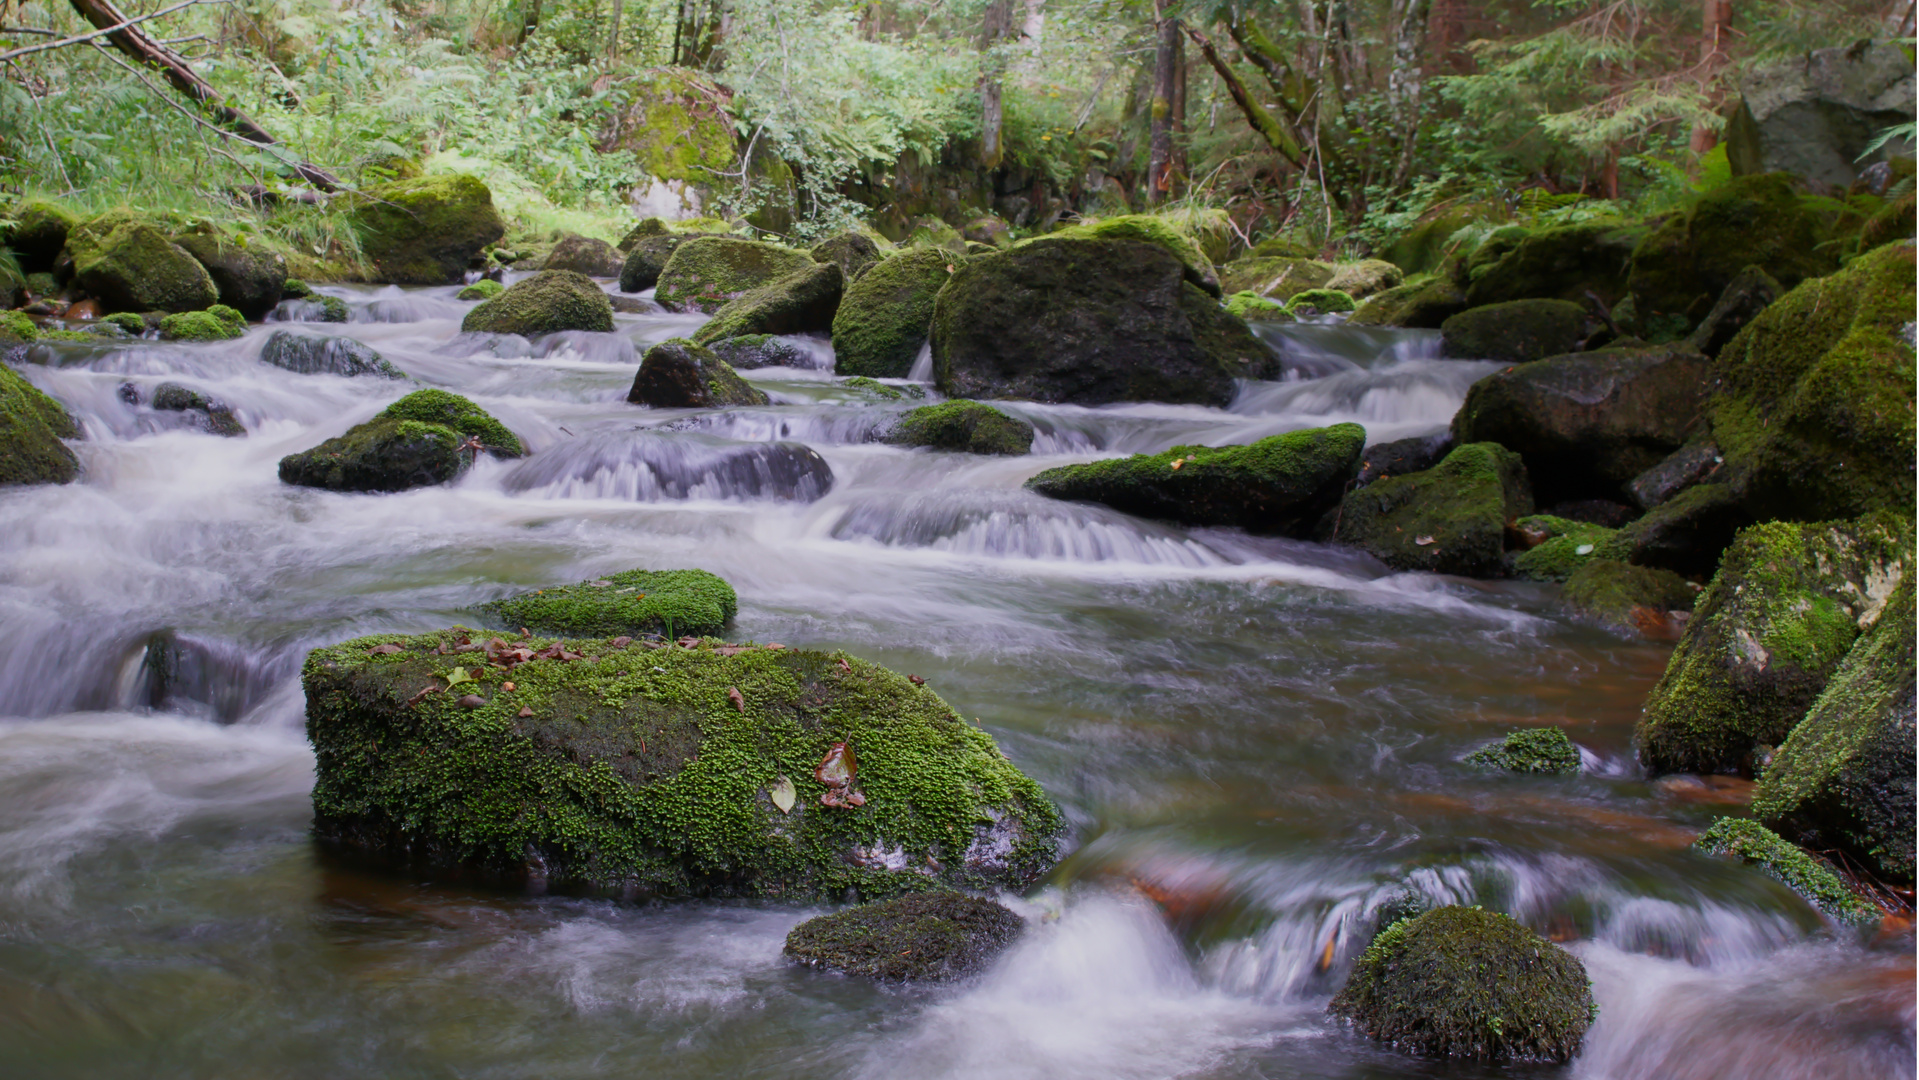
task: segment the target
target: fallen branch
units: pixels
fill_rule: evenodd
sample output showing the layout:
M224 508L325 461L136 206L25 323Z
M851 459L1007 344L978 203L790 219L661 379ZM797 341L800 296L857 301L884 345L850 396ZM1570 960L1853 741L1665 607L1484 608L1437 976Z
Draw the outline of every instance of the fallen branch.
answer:
M183 2L157 12L131 19L87 33L68 37L63 39L20 48L0 54L0 61L5 61L28 55L84 42L123 30L137 24L161 17L198 4L205 0L185 0ZM7 33L26 33L51 35L55 32L21 28L6 28Z

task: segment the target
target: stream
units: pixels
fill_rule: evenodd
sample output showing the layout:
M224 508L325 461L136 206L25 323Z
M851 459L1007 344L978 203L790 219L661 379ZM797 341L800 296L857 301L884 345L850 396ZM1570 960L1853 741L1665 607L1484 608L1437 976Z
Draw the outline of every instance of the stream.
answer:
M354 314L347 326L268 323L229 343L36 344L21 373L65 404L85 431L75 485L0 489L0 1077L925 1078L1339 1078L1524 1076L1663 1080L1914 1076L1913 939L1839 933L1769 877L1687 849L1715 816L1742 811L1742 784L1644 776L1632 760L1631 728L1672 646L1624 640L1562 618L1547 587L1395 573L1348 549L1144 521L1025 493L1024 479L1055 464L1358 421L1374 442L1441 431L1488 364L1437 359L1436 333L1318 325L1261 329L1289 363L1286 381L1246 385L1232 407L1006 405L1038 429L1032 458L980 458L893 448L864 440L912 401L874 403L841 385L824 342L802 342L820 368L743 371L775 404L711 414L642 409L623 400L645 347L696 328L699 316L618 314L614 334L558 334L537 343L460 335L456 289L334 288ZM472 623L477 602L628 568L710 569L738 589L737 639L848 651L914 675L984 727L1067 813L1074 851L1016 906L1032 920L1021 942L976 980L934 988L887 986L802 970L781 959L784 934L821 910L739 902L653 904L484 892L339 865L308 842L312 772L297 672L307 649L360 635ZM1324 1011L1381 914L1409 895L1506 911L1575 951L1592 974L1600 1017L1571 1066L1494 1068L1416 1061L1354 1036ZM289 373L257 360L269 333L291 327L363 339L415 380L470 396L523 438L528 459L481 462L453 485L381 496L283 486L276 462L369 418L416 383ZM1586 758L1578 778L1494 775L1460 759L1511 729L1563 726ZM224 400L251 434L224 439L136 403L172 381ZM144 660L173 653L178 677L162 683Z

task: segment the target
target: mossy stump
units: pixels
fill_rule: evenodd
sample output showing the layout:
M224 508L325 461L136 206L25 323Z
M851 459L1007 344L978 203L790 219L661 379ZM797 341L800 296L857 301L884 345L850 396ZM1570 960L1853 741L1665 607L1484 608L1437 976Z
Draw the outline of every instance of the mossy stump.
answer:
M1455 905L1396 922L1379 934L1360 958L1346 985L1330 1004L1331 1012L1352 1022L1362 1034L1418 1056L1497 1062L1566 1062L1576 1054L1597 1013L1585 967L1575 956L1504 915Z
M847 895L882 898L938 888L1021 889L1052 865L1063 821L1044 793L1000 752L991 737L908 678L845 654L701 641L680 646L625 639L504 639L458 628L420 636L377 635L313 651L303 669L308 735L316 753L315 835L324 842L378 859L536 889L561 887L632 896L751 896L810 902ZM815 777L834 750L842 774Z
M991 455L1017 456L1029 453L1034 436L1032 425L987 404L971 401L952 401L916 408L905 414L885 438L891 444ZM885 391L884 384L872 383Z
M566 586L534 590L480 605L480 609L508 628L529 628L537 632L570 636L662 635L703 637L720 635L737 610L737 598L729 583L703 570L631 570Z
M805 921L788 933L784 955L810 967L886 981L941 981L978 973L1015 940L1025 927L1022 918L996 902L951 891L937 891L866 904Z

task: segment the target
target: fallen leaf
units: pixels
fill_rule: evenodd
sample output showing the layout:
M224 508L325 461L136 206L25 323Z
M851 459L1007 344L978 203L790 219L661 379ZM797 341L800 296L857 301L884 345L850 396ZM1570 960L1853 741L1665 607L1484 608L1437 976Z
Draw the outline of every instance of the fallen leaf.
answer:
M838 665L842 671L850 674L852 670L849 663L843 658L838 660Z
M403 651L401 647L396 644L389 643L376 646L368 650L370 655L391 655L399 653Z
M795 786L790 779L781 774L769 790L771 800L775 806L783 814L789 814L797 802L797 794Z
M453 686L474 681L464 668L456 667L445 677L448 684L449 689Z
M1436 542L1433 536L1427 535L1417 536L1414 542L1416 546L1430 546Z
M911 683L916 686L922 686L925 684L925 680L921 677L916 675L909 675L908 678Z
M1591 554L1594 549L1594 545L1589 543L1578 545L1575 550L1575 553L1582 556Z
M600 579L589 583L590 586L598 588L610 587L614 584L610 580Z
M614 648L624 648L632 643L633 638L626 636L620 636L612 639L609 644Z
M1184 459L1175 459L1170 465L1171 469L1176 470L1180 469L1184 463Z
M769 650L782 650L786 648L783 644L777 643L768 643L763 647Z
M728 698L739 712L743 714L746 712L746 708L743 696L737 687L730 687L727 693Z
M534 715L533 710L529 707L522 707L517 714L519 718L528 718Z
M462 707L468 709L477 709L487 704L484 698L476 694L468 694L459 698L457 703Z
M420 702L428 695L434 693L439 692L440 688L436 685L429 685L419 691L406 701L406 706L410 707L416 705Z
M510 681L507 681L502 684L502 690L508 692L513 692L516 688L514 683Z

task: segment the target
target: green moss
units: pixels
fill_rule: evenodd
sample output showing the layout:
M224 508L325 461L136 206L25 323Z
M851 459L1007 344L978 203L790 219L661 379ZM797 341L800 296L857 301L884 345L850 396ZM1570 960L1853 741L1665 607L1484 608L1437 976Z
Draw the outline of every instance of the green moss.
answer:
M1836 247L1825 242L1833 237L1818 213L1800 198L1793 178L1782 172L1738 177L1700 197L1683 212L1666 219L1633 251L1629 287L1640 323L1662 314L1683 316L1688 326L1698 322L1740 270L1753 264L1761 267L1789 289L1804 279L1829 274L1838 267Z
M1296 320L1284 303L1268 299L1250 291L1241 291L1227 297L1224 305L1227 311L1240 318L1252 321L1289 323Z
M895 254L877 263L847 287L831 323L836 370L839 374L897 378L906 376L929 335L936 296L948 279L954 257L939 250L921 250Z
M1371 325L1431 329L1440 327L1445 320L1465 309L1465 294L1457 284L1444 274L1412 279L1401 285L1370 296L1360 303L1348 320L1349 325Z
M13 220L13 227L5 238L7 246L16 253L22 269L28 272L38 272L52 267L67 241L69 233L80 224L80 218L59 204L42 200L29 200L5 215Z
M1034 434L1032 425L986 404L965 399L916 408L905 414L887 437L887 441L896 445L916 446L981 454L1017 456L1029 453Z
M692 340L702 344L750 334L795 334L829 330L841 300L843 276L836 263L811 264L751 290L721 306L709 321L696 331Z
M483 604L480 609L510 628L527 627L539 632L576 636L654 635L703 637L719 635L738 609L733 588L721 578L702 570L645 571L633 570L570 586L542 589Z
M900 897L806 920L788 934L783 953L808 966L884 980L932 981L962 977L978 972L1018 937L1025 925L1021 918L994 901L945 890Z
M63 407L4 364L0 364L0 486L48 483L68 483L79 474L77 458L60 440L79 437L77 426Z
M712 85L702 74L686 69L652 68L615 84L614 92L632 103L626 109L605 150L625 150L644 173L660 179L707 186L723 173L737 170L736 139L724 106L725 93Z
M968 724L930 691L892 672L846 655L703 642L689 649L586 638L563 643L578 659L533 659L505 671L487 669L485 652L458 653L470 635L452 630L409 638L369 637L314 651L303 668L309 735L316 752L315 831L321 839L401 860L475 869L503 879L600 888L641 895L743 895L799 899L915 893L939 885L1021 888L1051 863L1062 824L1056 809L978 728ZM854 748L861 807L822 807L813 771L835 742ZM798 789L792 812L780 813L769 793L782 776ZM455 667L480 673L479 681L446 688ZM556 642L535 638L511 643L538 653ZM399 648L387 656L369 651L387 643Z
M1544 515L1535 515L1519 519L1515 526L1520 532L1545 533L1549 539L1512 557L1512 566L1515 577L1540 581L1564 581L1591 559L1612 557L1600 553L1616 531L1601 526Z
M1332 538L1364 549L1394 569L1490 577L1503 573L1505 525L1532 511L1531 488L1519 456L1491 442L1456 446L1437 466L1421 472L1385 477L1345 495Z
M203 342L237 339L245 334L244 320L236 324L209 311L196 311L169 315L160 322L160 334L163 340Z
M1691 585L1672 571L1603 559L1589 559L1566 579L1563 596L1569 607L1577 614L1622 633L1660 633L1665 629L1667 612L1691 610L1695 600Z
M816 264L804 253L768 243L714 236L696 236L678 245L666 260L655 287L655 299L670 310L715 313L722 306L756 288Z
M1590 291L1609 307L1625 296L1630 255L1649 231L1644 223L1601 220L1535 230L1497 231L1472 254L1465 264L1468 307L1526 298L1553 298L1582 303Z
M372 187L352 211L352 220L359 234L362 250L384 280L399 284L450 284L459 282L471 258L503 237L506 225L493 205L490 190L479 179L464 175L433 175Z
M1524 299L1472 308L1447 318L1442 325L1444 356L1488 360L1503 363L1523 363L1575 352L1587 337L1588 316L1584 308L1571 302L1552 299Z
M1814 525L1769 522L1742 530L1725 553L1661 679L1649 697L1635 733L1640 759L1651 772L1737 772L1756 745L1778 746L1812 704L1857 637L1860 614L1877 609L1895 585L1911 555L1911 526L1889 515L1857 522Z
M1220 276L1195 240L1164 219L1150 215L1121 215L1090 223L1066 227L1047 235L1049 239L1135 240L1156 244L1173 254L1186 268L1186 279L1215 297L1223 296Z
M899 389L864 376L857 376L845 380L841 386L862 396L883 401L891 401L902 400L905 396Z
M207 312L232 327L239 328L243 333L247 323L245 316L235 308L224 304L214 304L208 308Z
M382 416L354 428L307 451L290 455L280 460L277 473L283 483L338 491L389 492L448 482L462 473L470 460L461 450L462 435L443 425Z
M128 334L134 336L143 336L147 329L146 321L141 315L129 312L113 313L105 317L102 322L116 327Z
M466 398L438 389L423 389L406 395L386 408L380 415L384 418L442 425L462 435L480 438L487 452L497 457L510 458L522 456L525 451L517 437L482 409Z
M76 236L83 236L75 250L75 280L112 311L164 311L176 313L202 311L219 300L216 285L200 263L151 225L114 213L88 223L70 236L70 247Z
M322 313L319 322L343 324L350 321L350 311L344 300L330 295L316 295L312 299L321 305Z
M1048 469L1027 481L1026 487L1051 498L1102 503L1128 513L1195 524L1239 526L1255 531L1302 535L1335 503L1365 444L1365 431L1360 425L1348 423L1272 436L1247 445L1222 447L1178 446L1159 454L1105 460Z
M605 293L587 276L568 270L545 270L517 282L495 298L486 301L467 312L461 323L461 332L506 333L528 336L565 331L611 332L613 328L612 307Z
M1390 262L1378 259L1365 259L1354 262L1335 264L1336 271L1326 287L1346 293L1356 300L1399 286L1404 282L1404 275L1399 267Z
M1353 1022L1363 1034L1421 1056L1489 1061L1569 1061L1577 1052L1597 1012L1586 970L1577 958L1508 917L1474 908L1446 907L1395 923L1377 936L1358 961L1346 985L1332 1001L1330 1011Z
M1352 296L1341 290L1330 288L1317 288L1303 291L1293 296L1287 306L1288 312L1296 318L1310 315L1352 312L1358 307Z
M1560 728L1524 729L1511 733L1498 743L1480 749L1467 756L1466 761L1472 764L1524 773L1578 773L1581 768L1581 759L1577 748Z
M288 277L283 285L283 297L291 299L308 299L313 298L317 295L312 288L304 280Z
M506 286L497 280L483 279L461 289L456 295L456 299L471 301L487 301L499 296L506 291Z
M1219 270L1221 289L1227 294L1247 292L1285 302L1304 291L1327 287L1336 272L1333 265L1308 258L1262 257L1247 257L1227 264Z
M1912 239L1919 224L1915 211L1915 192L1908 189L1906 193L1891 201L1870 216L1861 228L1857 241L1856 253L1862 254L1895 241Z
M848 231L836 235L813 246L808 253L816 262L836 264L840 267L844 283L849 285L884 258L880 243L866 234L856 231Z
M37 340L41 332L39 327L26 314L16 311L0 311L0 341L8 341L29 342Z
M1829 867L1757 822L1721 817L1693 845L1705 854L1737 858L1779 880L1825 914L1842 923L1867 924L1878 922L1880 912L1855 895Z

